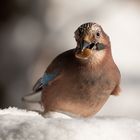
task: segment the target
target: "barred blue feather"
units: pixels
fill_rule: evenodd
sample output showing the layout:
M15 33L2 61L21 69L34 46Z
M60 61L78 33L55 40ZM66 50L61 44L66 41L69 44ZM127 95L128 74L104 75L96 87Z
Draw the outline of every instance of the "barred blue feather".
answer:
M41 91L43 87L48 85L48 83L54 79L57 75L59 73L55 72L53 73L46 73L43 75L44 76L40 78L36 83L33 88L33 92L37 92Z

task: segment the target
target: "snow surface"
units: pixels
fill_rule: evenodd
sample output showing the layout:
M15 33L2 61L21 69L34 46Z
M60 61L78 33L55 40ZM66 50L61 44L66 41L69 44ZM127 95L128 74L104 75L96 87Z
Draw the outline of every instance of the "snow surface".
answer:
M96 117L87 119L65 118L43 118L42 116L35 112L28 111L22 110L15 108L7 108L9 109L0 110L0 140L139 140L140 138L140 121L132 119L119 117Z

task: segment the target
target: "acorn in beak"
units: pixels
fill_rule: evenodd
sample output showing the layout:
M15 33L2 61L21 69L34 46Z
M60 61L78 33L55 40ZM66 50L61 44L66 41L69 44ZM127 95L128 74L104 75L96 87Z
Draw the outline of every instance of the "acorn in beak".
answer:
M83 40L80 44L80 46L76 48L76 56L77 58L86 59L91 56L94 52L95 50L98 51L103 50L105 48L104 44L97 42L93 41L95 42L89 43L87 41Z
M96 50L97 48L97 43L96 42L90 43L84 40L83 39L80 43L80 44L76 49L76 57L78 58L87 59L91 54L92 56L93 50Z

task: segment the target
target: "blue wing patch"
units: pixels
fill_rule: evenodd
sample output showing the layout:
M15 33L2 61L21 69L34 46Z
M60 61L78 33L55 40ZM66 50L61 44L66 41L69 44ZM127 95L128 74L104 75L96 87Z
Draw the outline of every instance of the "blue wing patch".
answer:
M47 85L49 81L51 81L58 75L56 73L50 74L45 73L44 76L43 76L41 81L43 85Z
M39 92L38 91L42 90L42 87L48 85L48 83L54 79L58 74L59 73L56 72L52 73L46 73L43 75L44 76L40 78L36 83L33 88L34 93L35 92Z

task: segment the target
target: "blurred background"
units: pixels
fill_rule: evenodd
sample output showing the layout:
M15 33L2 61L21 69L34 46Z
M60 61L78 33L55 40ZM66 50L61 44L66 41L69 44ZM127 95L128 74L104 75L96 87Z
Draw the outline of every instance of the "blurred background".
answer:
M5 0L1 0L0 3L0 108L5 108L11 106L15 106L23 109L21 97L31 92L33 86L36 81L44 72L47 66L56 55L64 51L75 47L74 32L77 27L81 24L90 21L99 23L110 37L112 48L113 57L121 72L122 76L121 86L122 90L120 97L111 97L102 109L97 115L98 116L106 115L107 116L127 116L133 118L140 119L140 0L99 0L95 1L91 0L60 0L62 1L54 0L11 0L13 1Z

